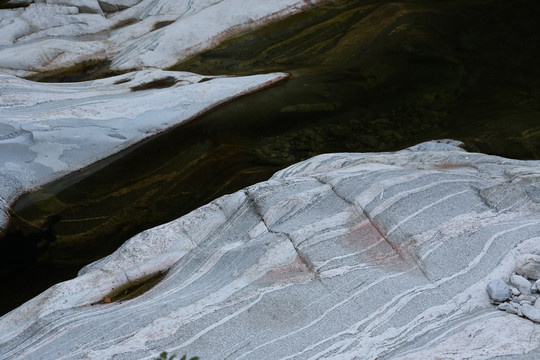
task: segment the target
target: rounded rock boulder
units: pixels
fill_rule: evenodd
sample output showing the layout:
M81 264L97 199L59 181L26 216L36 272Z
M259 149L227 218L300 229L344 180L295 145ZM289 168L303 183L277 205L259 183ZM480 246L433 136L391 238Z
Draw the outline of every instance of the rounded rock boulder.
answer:
M487 290L488 294L493 301L500 302L507 301L510 297L510 290L507 284L501 280L495 279L497 280L492 280L488 282L487 286Z

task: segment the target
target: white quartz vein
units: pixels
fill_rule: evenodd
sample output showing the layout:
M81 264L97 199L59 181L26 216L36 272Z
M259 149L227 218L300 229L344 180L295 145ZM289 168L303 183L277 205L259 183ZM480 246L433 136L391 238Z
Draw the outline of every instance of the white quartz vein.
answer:
M395 277L402 276L405 272L392 274L382 277L363 287L358 291L351 294L346 298L333 305L327 309L318 317L307 324L291 332L259 345L237 357L237 359L244 358L258 350L269 345L287 338L289 338L296 334L312 327L327 318L330 314L349 303L352 300L356 298L363 293L369 291L373 287L384 281ZM309 305L311 305L315 302L321 301L326 297L339 290L339 287L330 293L323 296ZM294 319L293 315L290 320Z

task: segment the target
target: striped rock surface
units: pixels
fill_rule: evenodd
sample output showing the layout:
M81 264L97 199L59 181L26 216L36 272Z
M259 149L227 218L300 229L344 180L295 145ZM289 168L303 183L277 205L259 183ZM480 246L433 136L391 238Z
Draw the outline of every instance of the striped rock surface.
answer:
M512 359L534 358L540 348L540 324L498 311L489 301L485 286L490 279L508 279L514 269L516 254L540 248L540 162L512 160L462 151L452 140L422 144L396 153L320 155L276 173L270 180L221 198L173 222L146 231L129 240L113 254L81 270L77 278L55 286L0 319L0 359L153 359L162 351L211 359ZM133 284L166 271L155 283L137 296L122 299L118 293Z

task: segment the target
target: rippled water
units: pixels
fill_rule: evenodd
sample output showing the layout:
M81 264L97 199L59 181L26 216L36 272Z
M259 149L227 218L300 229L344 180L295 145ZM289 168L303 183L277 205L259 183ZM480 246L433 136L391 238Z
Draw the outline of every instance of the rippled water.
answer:
M185 125L125 153L115 161L72 176L25 197L17 204L9 236L4 241L12 252L11 263L1 271L3 288L11 295L0 308L4 312L59 281L75 276L80 267L113 251L125 240L144 229L176 218L222 195L266 179L278 169L320 153L343 152L392 151L435 138L452 138L464 141L469 149L513 158L540 159L540 71L535 54L540 53L540 34L536 31L539 3L531 1L406 1L395 3L356 0L336 2L280 22L255 33L236 38L217 48L171 68L207 74L246 74L285 70L293 75L288 81L225 105L196 121ZM20 291L21 284L27 284L25 291Z

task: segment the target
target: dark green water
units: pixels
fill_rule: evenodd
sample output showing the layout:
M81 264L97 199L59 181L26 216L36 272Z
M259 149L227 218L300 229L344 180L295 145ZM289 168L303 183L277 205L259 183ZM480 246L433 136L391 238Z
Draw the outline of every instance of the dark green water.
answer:
M128 238L145 229L174 219L220 196L268 178L278 169L320 153L392 151L434 138L452 138L464 141L469 149L513 158L540 159L540 69L536 56L540 51L540 35L535 14L540 13L540 4L535 1L406 1L395 3L356 0L338 1L269 26L255 33L236 38L222 46L176 65L171 69L192 71L204 74L245 74L275 71L291 72L291 79L269 89L247 96L223 106L198 120L173 130L124 154L99 170L78 174L24 197L16 206L10 233L1 243L6 266L0 269L2 285L9 297L2 300L0 313L6 312L53 284L74 276L83 265L111 253Z

